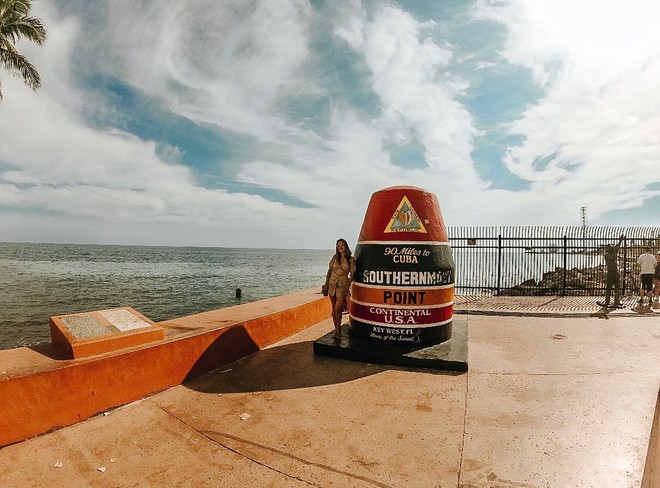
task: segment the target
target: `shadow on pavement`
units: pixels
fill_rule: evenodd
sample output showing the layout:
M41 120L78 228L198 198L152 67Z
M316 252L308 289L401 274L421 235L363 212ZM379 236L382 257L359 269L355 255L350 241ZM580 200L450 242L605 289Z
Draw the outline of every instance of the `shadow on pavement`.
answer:
M182 385L193 390L208 393L232 393L266 391L306 388L348 382L390 370L409 371L421 371L436 375L457 375L458 373L355 362L313 355L313 341L289 344L263 350L198 378L186 382Z
M225 328L205 349L189 370L184 381L188 381L205 374L230 363L245 357L258 351L259 347L254 341L243 325Z

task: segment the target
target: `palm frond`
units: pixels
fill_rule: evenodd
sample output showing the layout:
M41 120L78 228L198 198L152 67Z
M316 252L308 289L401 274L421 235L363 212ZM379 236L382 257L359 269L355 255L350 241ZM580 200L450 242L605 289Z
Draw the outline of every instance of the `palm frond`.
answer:
M16 43L19 39L24 38L33 42L39 45L43 45L47 36L47 32L43 23L39 18L33 17L25 17L23 18L17 19L13 22L0 22L0 37L2 38L9 39L12 43Z
M35 67L28 61L26 57L22 55L11 45L0 46L0 63L10 72L19 75L24 81L27 86L36 91L41 87L41 78Z
M0 16L7 12L20 16L27 16L31 10L32 7L31 0L0 0Z
M15 45L19 39L23 38L42 46L47 36L46 28L41 19L29 15L32 7L32 0L0 0L0 65L7 69L11 73L20 76L26 85L36 91L41 87L41 78L35 67L22 55L16 50ZM0 102L2 99L2 92L0 83Z

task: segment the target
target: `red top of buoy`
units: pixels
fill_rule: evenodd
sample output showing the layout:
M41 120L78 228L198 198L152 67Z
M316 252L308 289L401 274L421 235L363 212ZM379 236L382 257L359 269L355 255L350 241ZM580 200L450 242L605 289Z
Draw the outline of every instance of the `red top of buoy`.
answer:
M377 191L372 194L364 219L358 242L378 241L389 242L448 242L446 230L440 211L439 204L435 194L420 188L409 186L396 186Z

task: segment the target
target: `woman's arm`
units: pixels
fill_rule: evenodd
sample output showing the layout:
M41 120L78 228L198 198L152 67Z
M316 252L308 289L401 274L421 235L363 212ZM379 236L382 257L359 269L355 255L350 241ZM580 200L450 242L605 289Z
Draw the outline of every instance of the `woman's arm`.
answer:
M325 280L325 286L327 287L329 284L329 279L331 275L334 261L335 259L335 255L333 255L329 263L328 269Z
M326 275L325 281L321 288L321 291L324 296L328 296L329 283L329 279L331 275L332 271L334 256L333 257L330 261L327 274Z

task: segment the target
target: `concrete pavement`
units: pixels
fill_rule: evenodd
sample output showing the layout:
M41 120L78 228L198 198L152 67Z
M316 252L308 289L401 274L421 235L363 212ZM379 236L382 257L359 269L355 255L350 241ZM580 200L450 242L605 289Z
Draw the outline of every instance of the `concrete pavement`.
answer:
M657 432L650 443L660 383L660 318L598 317L520 317L501 315L467 315L469 331L469 373L459 374L351 362L312 355L312 342L332 329L330 320L323 321L269 347L198 378L89 420L0 449L0 486L133 487L163 486L266 487L330 486L351 487L571 488L584 487L623 488L658 486Z
M626 296L621 298L621 307L616 309L601 307L597 302L602 301L604 297L584 296L505 296L469 295L455 295L454 313L533 316L546 317L579 317L590 316L607 318L612 317L634 317L645 316L652 317L654 313L660 313L660 304L656 304L652 307L638 304L639 296Z

